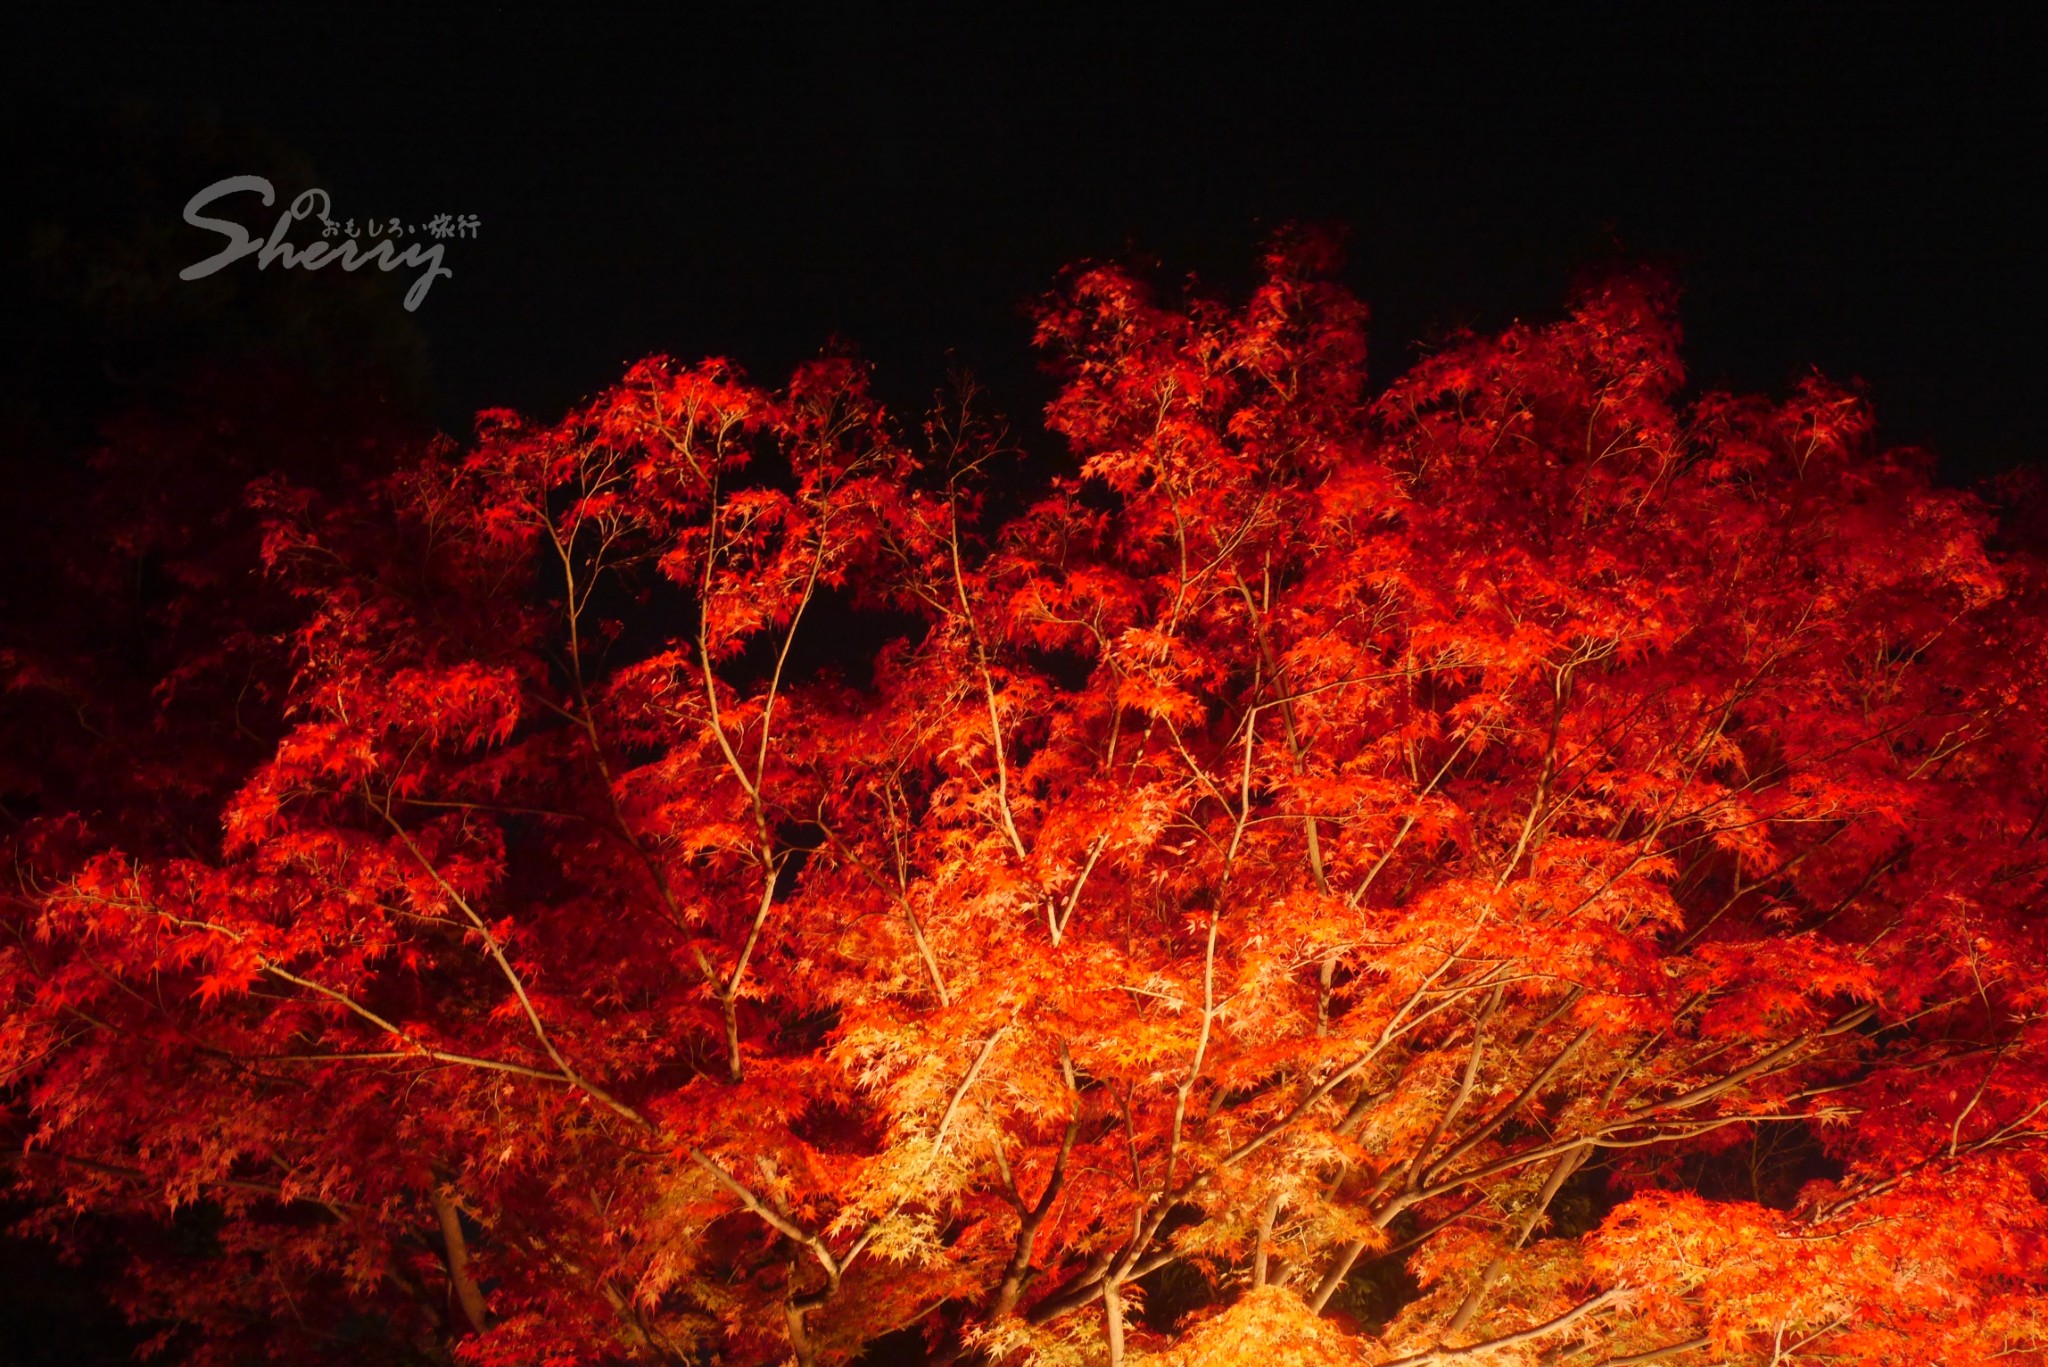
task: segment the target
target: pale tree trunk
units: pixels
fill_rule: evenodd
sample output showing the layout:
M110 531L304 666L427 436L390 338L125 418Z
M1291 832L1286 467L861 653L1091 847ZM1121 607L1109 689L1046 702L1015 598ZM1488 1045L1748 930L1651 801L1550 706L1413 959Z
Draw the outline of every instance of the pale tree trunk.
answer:
M799 1367L814 1367L816 1360L815 1350L810 1340L806 1323L807 1308L792 1301L785 1309L786 1323L794 1358Z
M1276 1190L1265 1204L1258 1230L1252 1284L1255 1289L1268 1285L1271 1268L1269 1255L1275 1222L1284 1202L1284 1192Z
M461 1228L459 1215L445 1187L437 1186L431 1190L431 1199L441 1230L450 1280L457 1299L472 1329L481 1334L487 1327L486 1307L482 1293L469 1271L466 1240Z
M1123 1309L1119 1283L1112 1278L1104 1284L1103 1296L1106 1312L1109 1353L1109 1367L1124 1367L1124 1332Z

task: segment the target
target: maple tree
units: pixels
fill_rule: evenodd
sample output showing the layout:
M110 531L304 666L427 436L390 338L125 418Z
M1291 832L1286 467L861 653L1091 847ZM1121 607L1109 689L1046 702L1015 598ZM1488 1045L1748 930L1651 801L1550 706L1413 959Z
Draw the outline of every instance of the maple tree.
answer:
M1037 1363L2040 1363L2048 1347L2048 1027L2042 574L1976 498L1936 486L1922 458L1876 447L1860 400L1815 378L1784 400L1684 396L1669 292L1627 277L1588 291L1561 322L1454 340L1378 394L1365 386L1364 316L1317 238L1279 242L1248 302L1167 301L1123 268L1077 268L1037 317L1063 385L1046 418L1074 458L1014 517L987 512L1005 431L959 395L910 436L879 407L857 362L828 356L770 390L723 363L648 362L558 424L485 413L467 450L436 443L350 491L257 482L267 592L290 595L293 628L235 636L284 674L260 759L234 767L195 729L138 772L119 732L63 736L18 657L11 729L75 772L12 822L1 1038L18 1186L40 1231L121 1248L120 1306L188 1360L843 1363L893 1333L946 1362Z

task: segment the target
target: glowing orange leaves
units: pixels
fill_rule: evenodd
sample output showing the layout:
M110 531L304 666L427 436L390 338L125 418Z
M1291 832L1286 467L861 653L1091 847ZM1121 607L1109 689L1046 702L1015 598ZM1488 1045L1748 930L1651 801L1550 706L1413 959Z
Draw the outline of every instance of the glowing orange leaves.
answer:
M1082 269L1038 315L1063 386L1047 421L1068 448L1007 523L981 515L1002 429L957 395L912 439L837 357L768 389L725 364L652 361L553 426L487 414L469 451L440 446L334 497L265 484L266 562L295 605L289 711L194 820L225 840L172 843L143 798L39 818L19 833L1 1051L29 1143L26 1190L124 1220L197 1199L221 1215L219 1251L136 1244L134 1311L209 1324L220 1361L246 1344L313 1361L369 1313L393 1340L472 1361L838 1361L913 1325L937 1353L1001 1363L1629 1360L2024 1362L2041 1353L2047 1083L2042 578L2034 560L1994 549L1989 511L1871 444L1861 404L1816 380L1782 403L1683 393L1670 303L1651 281L1593 289L1560 322L1450 344L1377 396L1365 389L1363 309L1330 279L1327 242L1282 242L1248 303L1164 299L1128 270ZM879 607L873 660L815 644Z

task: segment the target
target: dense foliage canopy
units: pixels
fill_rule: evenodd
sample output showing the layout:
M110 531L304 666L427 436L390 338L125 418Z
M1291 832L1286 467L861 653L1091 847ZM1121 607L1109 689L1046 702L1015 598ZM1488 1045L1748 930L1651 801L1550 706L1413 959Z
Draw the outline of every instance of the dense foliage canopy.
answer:
M1858 398L1814 379L1783 401L1684 394L1668 295L1629 278L1588 291L1562 322L1454 341L1378 394L1365 387L1363 312L1309 238L1276 246L1248 303L1169 302L1122 268L1077 269L1037 317L1063 385L1046 418L1073 459L1020 480L1005 432L957 393L915 431L880 411L858 363L827 357L770 390L723 364L651 361L557 424L486 413L468 449L436 444L349 488L257 482L261 574L194 546L166 599L178 652L149 700L110 695L89 652L10 648L1 1049L13 1176L48 1236L120 1254L119 1305L186 1361L844 1363L878 1340L980 1363L2026 1363L2048 1354L2048 684L2041 571L1973 497L1939 488L1919 457L1875 448ZM999 518L989 481L1036 499Z

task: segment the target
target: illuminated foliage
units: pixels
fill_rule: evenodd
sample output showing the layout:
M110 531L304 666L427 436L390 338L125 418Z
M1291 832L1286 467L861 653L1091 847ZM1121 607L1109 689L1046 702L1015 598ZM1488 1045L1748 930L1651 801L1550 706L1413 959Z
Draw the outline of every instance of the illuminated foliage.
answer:
M1118 268L1074 272L1037 321L1064 384L1047 417L1075 460L1014 518L982 513L1003 434L962 400L906 440L850 361L819 360L773 391L720 364L649 363L555 426L487 413L470 450L430 449L346 496L259 484L268 584L297 604L279 735L223 794L159 765L19 825L0 972L18 1180L50 1234L124 1244L123 1307L193 1361L431 1359L478 1363L842 1361L909 1327L943 1360L1060 1363L2040 1363L2048 1335L2048 1027L2042 579L1972 498L1935 487L1917 458L1872 447L1862 404L1816 379L1782 402L1682 394L1669 299L1627 279L1586 294L1561 323L1455 342L1376 395L1365 387L1363 315L1306 237L1277 246L1250 302L1167 304ZM121 770L118 746L84 736L63 762ZM848 622L898 624L878 653L852 650Z

